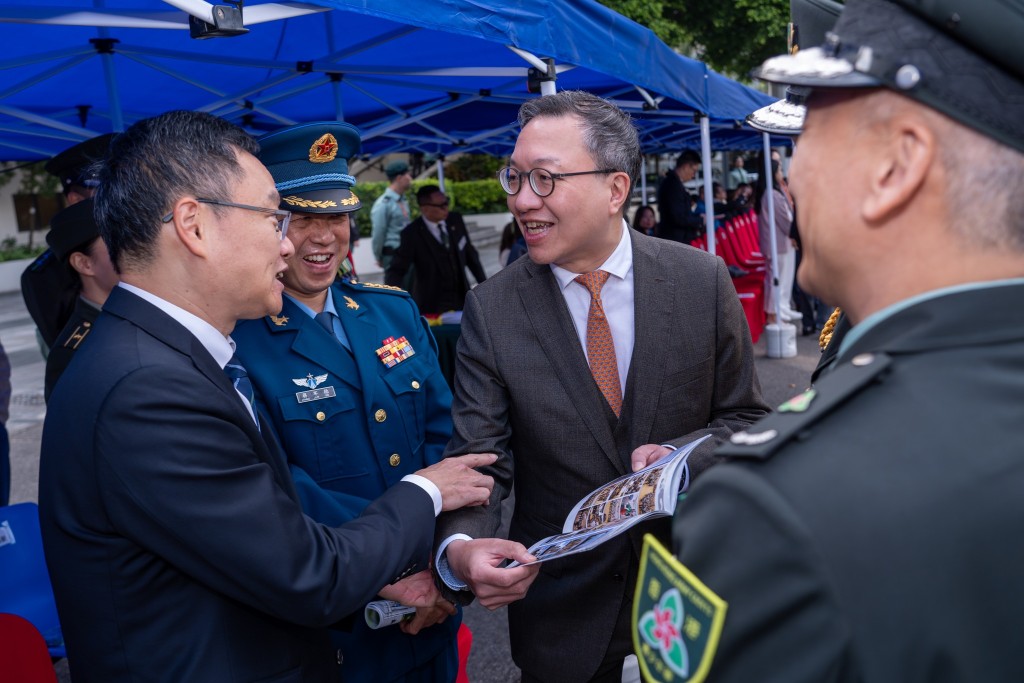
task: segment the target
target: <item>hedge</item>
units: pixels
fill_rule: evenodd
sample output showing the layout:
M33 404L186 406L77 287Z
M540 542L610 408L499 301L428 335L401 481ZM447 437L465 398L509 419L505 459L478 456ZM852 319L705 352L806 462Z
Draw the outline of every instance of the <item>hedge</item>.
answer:
M498 213L507 212L506 194L496 179L455 182L446 182L446 192L451 202L451 210L465 214ZM362 207L355 217L361 236L370 236L372 227L370 217L370 211L375 200L384 193L388 185L386 181L358 183L353 190L361 201ZM424 185L437 185L436 179L414 180L411 190L406 194L410 207L410 220L417 218L420 212L415 195L417 190Z

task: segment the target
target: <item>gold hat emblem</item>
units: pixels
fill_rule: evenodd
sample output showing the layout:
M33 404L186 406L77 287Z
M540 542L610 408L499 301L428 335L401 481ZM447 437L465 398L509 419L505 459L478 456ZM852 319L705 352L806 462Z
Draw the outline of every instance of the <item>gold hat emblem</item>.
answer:
M309 161L315 163L325 163L335 160L338 149L338 144L336 139L332 134L328 133L322 136L314 142L309 151Z

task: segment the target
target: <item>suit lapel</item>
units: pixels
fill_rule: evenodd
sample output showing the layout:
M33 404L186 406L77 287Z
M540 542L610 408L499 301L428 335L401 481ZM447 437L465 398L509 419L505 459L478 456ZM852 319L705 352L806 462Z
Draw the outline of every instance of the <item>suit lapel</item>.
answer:
M518 292L542 349L549 360L557 379L571 398L581 418L590 430L606 455L615 464L617 471L624 468L616 452L614 437L606 416L606 404L591 373L558 282L547 265L538 265L531 262L526 267L527 279L518 286Z
M679 295L674 278L657 260L658 241L631 230L633 253L634 309L634 347L627 378L624 402L630 409L633 443L648 443L664 378L662 368L656 361L663 354L667 342L672 336L687 333L677 328L687 323L674 316L674 299Z
M339 317L352 349L352 354L360 382L358 387L363 398L366 415L372 414L371 405L374 399L373 392L364 388L377 386L377 376L380 371L381 363L376 352L382 345L384 339L391 335L389 330L379 330L369 314L365 303L356 309L339 310ZM345 297L336 284L333 289L336 304Z
M291 478L288 473L283 452L276 444L272 447L267 442L240 398L231 381L199 340L186 328L160 309L123 288L115 287L104 306L104 310L130 321L156 339L190 358L194 367L213 384L225 405L235 413L235 422L243 429L253 445L257 457L271 467L281 485L292 497L296 498Z

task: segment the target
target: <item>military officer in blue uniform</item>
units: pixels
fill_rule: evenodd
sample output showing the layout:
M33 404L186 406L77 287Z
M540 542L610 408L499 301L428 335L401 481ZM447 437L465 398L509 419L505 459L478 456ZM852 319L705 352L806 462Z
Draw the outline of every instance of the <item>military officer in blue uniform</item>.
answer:
M434 339L410 296L400 288L336 281L336 269L348 250L350 214L362 206L351 188L356 180L348 174L347 159L360 150L359 132L346 122L304 123L261 138L261 160L271 172L281 195L281 208L293 212L287 237L296 248L284 278L284 306L279 315L241 323L233 333L238 355L253 382L259 407L270 421L287 454L306 513L321 522L337 524L358 516L367 504L402 477L441 459L451 432L451 393L439 367ZM438 594L427 571L382 589L380 596L419 606L415 619L402 625L372 630L359 618L350 632L333 631L342 656L342 678L346 681L453 681L457 672L456 634L462 615ZM334 506L324 504L312 487L330 491Z

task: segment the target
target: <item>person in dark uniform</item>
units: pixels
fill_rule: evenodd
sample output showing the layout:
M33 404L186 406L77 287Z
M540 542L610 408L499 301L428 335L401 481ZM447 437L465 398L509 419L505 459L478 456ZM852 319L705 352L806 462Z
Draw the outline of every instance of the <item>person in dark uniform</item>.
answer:
M285 449L306 513L322 523L340 524L358 517L367 505L406 475L441 460L452 429L450 408L452 395L439 367L434 340L410 295L394 286L335 281L336 269L348 250L350 215L362 206L352 187L356 180L348 174L347 159L359 152L359 131L344 122L300 124L262 137L259 158L268 167L282 196L280 207L293 212L287 237L295 247L283 278L285 297L281 314L239 324L232 335L237 344L236 352L254 384L257 402ZM371 630L360 618L349 632L331 631L334 642L344 655L341 672L345 682L411 682L453 681L458 669L456 638L462 615L436 591L430 572L424 571L383 589L379 595L418 607L416 619L401 626ZM332 494L337 507L317 504L324 490Z
M71 316L52 345L46 363L44 398L48 401L54 386L75 353L85 341L109 294L118 281L117 272L110 260L107 248L101 237L93 215L93 202L91 198L68 207L54 216L47 241L56 258L68 265L78 282L78 296Z
M80 282L69 265L48 249L35 259L24 271L21 278L21 291L28 311L36 325L45 357L72 314L77 304ZM95 137L70 147L46 162L44 169L61 180L65 203L69 207L92 196L98 184L99 163L105 159L113 133Z
M1024 9L1020 3L898 0L849 0L825 46L769 60L756 73L764 80L812 87L804 127L790 167L790 187L796 199L806 254L798 277L806 290L840 306L852 324L839 349L835 367L814 386L716 451L727 459L698 480L675 512L674 558L648 554L653 570L638 586L637 638L650 659L680 681L704 676L713 681L1024 681L1019 635L1024 627L1024 558L1018 538L1024 525L1024 431L1021 427L1024 386L1024 131Z

